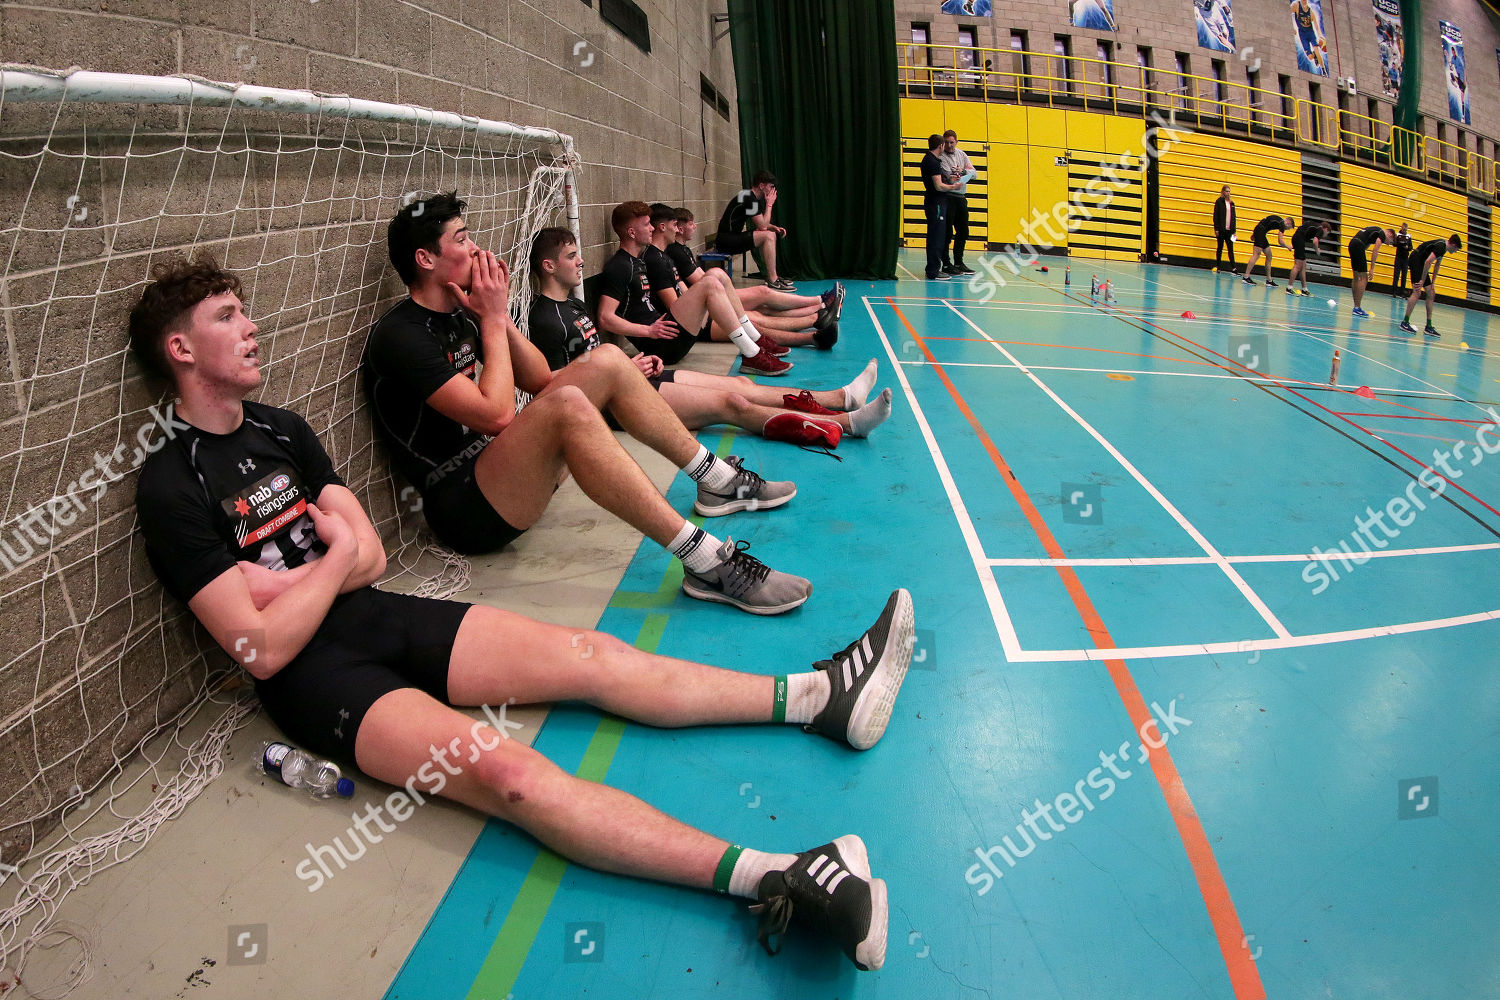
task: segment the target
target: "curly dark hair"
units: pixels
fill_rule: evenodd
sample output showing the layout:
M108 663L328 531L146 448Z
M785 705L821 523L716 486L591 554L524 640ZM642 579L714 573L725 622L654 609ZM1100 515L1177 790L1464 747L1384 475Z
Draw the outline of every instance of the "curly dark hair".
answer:
M236 275L219 267L213 257L207 256L192 260L180 258L152 266L149 282L143 290L139 300L130 312L128 330L131 350L147 371L171 382L173 375L165 353L165 341L195 306L206 299L227 291L240 296L242 283Z

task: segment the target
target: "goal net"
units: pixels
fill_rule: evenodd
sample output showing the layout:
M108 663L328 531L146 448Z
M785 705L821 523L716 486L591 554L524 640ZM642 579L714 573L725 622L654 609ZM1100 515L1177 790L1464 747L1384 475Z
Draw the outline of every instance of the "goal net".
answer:
M308 420L381 533L391 568L384 586L441 597L463 587L468 565L424 536L414 491L392 477L371 428L357 373L372 322L405 293L388 262L385 229L394 212L413 197L455 188L468 203L466 221L478 240L514 266L513 305L522 319L530 292L524 273L530 240L545 225L577 225L572 140L560 133L408 106L178 77L149 77L0 67L0 312L8 349L0 365L0 873L0 971L14 978L30 949L45 939L61 898L95 871L126 859L219 773L227 739L254 707L237 668L157 584L135 529L135 471L166 434L169 401L147 384L125 348L126 317L156 263L176 255L211 255L241 277L249 314L257 323L264 384L256 399L297 411ZM206 704L217 718L200 739L146 763L156 792L145 811L116 812L124 766L187 721ZM89 816L112 814L107 832L86 837L73 833Z

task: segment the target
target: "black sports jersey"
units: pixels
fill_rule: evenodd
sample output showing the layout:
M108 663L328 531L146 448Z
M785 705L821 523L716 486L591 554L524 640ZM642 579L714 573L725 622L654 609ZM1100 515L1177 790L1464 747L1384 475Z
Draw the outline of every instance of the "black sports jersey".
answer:
M1316 238L1320 240L1324 232L1319 224L1304 224L1295 230L1292 237L1292 243L1304 245Z
M542 352L550 368L555 371L565 366L575 358L599 346L600 340L597 330L583 303L572 297L562 300L556 300L539 293L533 302L529 315L529 336L532 343Z
M137 482L136 506L150 564L167 590L185 603L240 560L280 572L320 559L326 550L306 509L309 501L315 502L325 486L343 483L310 426L295 413L246 400L241 425L229 434L214 434L189 425L145 462Z
M648 244L643 251L640 259L645 264L648 280L655 303L661 311L666 311L656 295L665 290L672 290L681 295L685 290L684 282L670 256L664 251L653 244Z
M1378 226L1369 226L1357 232L1351 239L1351 243L1358 243L1362 246L1367 247L1377 240L1385 241L1385 232L1383 228Z
M491 439L465 427L431 407L426 400L457 374L477 381L478 366L483 363L481 334L477 321L463 308L449 313L433 312L407 297L376 322L370 334L362 364L365 391L372 410L374 426L390 452L393 464L406 480L423 491L450 469L453 459L478 453Z
M729 202L721 217L716 237L721 237L728 234L742 232L751 226L749 219L759 216L764 206L759 195L742 191Z
M621 248L606 263L600 274L600 294L614 298L620 303L617 313L629 322L649 326L660 317L661 311L651 295L651 286L644 260L634 256Z
M1411 253L1409 258L1410 266L1413 271L1418 270L1429 257L1433 258L1434 266L1447 253L1446 239L1433 239L1425 242L1417 246Z
M1271 215L1260 221L1255 227L1253 233L1253 239L1264 240L1271 231L1284 231L1285 227L1283 216Z
M924 201L930 205L945 192L940 191L933 182L933 177L943 175L942 163L935 154L929 151L922 159L919 168L924 189Z
M679 276L685 281L701 266L696 253L685 243L674 241L669 243L666 252L676 268Z

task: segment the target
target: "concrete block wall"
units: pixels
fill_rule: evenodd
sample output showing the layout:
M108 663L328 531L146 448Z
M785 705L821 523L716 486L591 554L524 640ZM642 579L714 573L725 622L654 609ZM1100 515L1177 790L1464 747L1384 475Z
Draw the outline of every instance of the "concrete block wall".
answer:
M1152 49L1152 67L1171 72L1177 52L1187 55L1189 73L1212 77L1211 61L1224 61L1226 81L1244 84L1248 65L1260 60L1260 87L1276 92L1278 74L1289 77L1292 97L1309 99L1311 86L1318 86L1323 104L1337 107L1336 76L1355 77L1358 93L1349 99L1348 110L1369 115L1367 98L1377 97L1378 117L1389 123L1392 110L1380 90L1380 62L1371 0L1323 0L1324 28L1329 44L1331 75L1323 78L1297 69L1295 28L1285 0L1233 0L1237 47L1254 49L1244 61L1238 53L1221 53L1198 46L1192 0L1114 0L1117 32L1076 29L1069 24L1067 0L1016 0L996 5L992 18L942 14L940 0L895 0L897 43L910 43L912 23L928 23L933 44L957 45L960 26L974 26L979 47L1009 48L1012 31L1025 31L1030 51L1052 53L1055 36L1067 36L1073 57L1096 58L1098 41L1112 44L1117 62L1135 63L1139 46ZM1500 136L1500 73L1495 52L1500 45L1500 23L1481 0L1424 0L1421 6L1424 51L1421 109L1428 117L1427 134L1436 134L1435 125L1443 123L1446 140L1456 143L1460 131L1482 135L1481 152L1495 156L1495 138ZM1443 60L1438 25L1439 18L1459 25L1464 35L1473 126L1465 129L1449 120ZM1473 135L1465 135L1467 148L1476 148Z
M38 530L27 553L0 567L0 855L9 864L28 853L71 795L75 800L145 735L199 696L208 671L230 664L156 584L134 530L134 435L161 397L123 353L126 315L154 261L196 243L242 274L252 315L261 326L265 403L290 403L309 420L393 547L415 541L417 521L385 471L354 376L369 323L403 293L385 257L384 227L410 177L454 171L430 152L410 171L383 176L327 149L274 156L256 140L236 156L134 159L121 197L117 162L92 160L82 176L64 141L41 163L0 156L0 227L7 269L0 279L0 479L11 486L0 500L0 534L19 553L18 516L68 491L69 481L123 442L111 473L125 476L97 496L82 488L76 506ZM711 42L711 2L641 0L652 27L649 55L605 25L594 5L574 0L37 0L0 4L0 60L53 68L194 76L356 96L553 128L572 134L583 161L579 186L584 251L594 271L612 247L608 210L630 197L685 205L712 220L740 186L736 93L729 39ZM7 105L0 123L0 144L11 153L38 149L36 137L106 127L127 131L137 122L181 125L178 109L67 106L54 128L55 105ZM729 98L728 121L700 100L700 72ZM194 131L214 135L226 112L197 110ZM375 146L391 135L387 127L359 125L350 132ZM503 206L480 197L469 210L496 219Z

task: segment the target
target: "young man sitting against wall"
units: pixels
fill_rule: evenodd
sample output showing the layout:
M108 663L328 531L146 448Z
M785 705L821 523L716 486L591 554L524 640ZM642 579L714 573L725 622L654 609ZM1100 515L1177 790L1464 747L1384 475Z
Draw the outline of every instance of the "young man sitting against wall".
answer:
M879 969L884 961L888 908L885 882L871 876L865 844L852 834L798 855L744 849L685 825L620 790L576 777L502 731L453 708L578 701L644 725L666 727L786 722L864 750L882 738L911 657L914 620L909 593L896 590L871 629L810 671L773 676L743 673L646 653L604 633L583 633L590 656L580 659L578 630L487 607L385 592L373 587L387 566L379 536L307 423L293 412L246 400L262 385L255 326L243 309L238 278L207 260L159 267L129 317L130 346L144 368L170 381L178 397L175 416L188 427L148 459L140 472L135 503L149 561L168 592L184 603L217 643L249 671L267 714L292 742L316 754L354 761L366 775L421 796L439 794L516 825L565 858L596 869L756 899L765 948L795 920L826 932L861 969ZM489 296L489 288L469 286L468 295Z
M836 280L833 287L818 295L803 295L775 290L763 285L736 289L727 271L719 268L704 269L691 246L698 227L693 214L688 208L667 209L664 205L651 205L653 228L658 229L658 208L673 212L675 231L667 229L664 249L682 281L693 287L706 278L717 280L735 295L756 328L779 344L787 346L814 346L827 351L837 342L845 287ZM716 323L710 331L711 339L721 342L730 340L728 332Z
M863 438L890 415L892 398L889 388L868 400L876 378L877 365L873 358L859 377L842 388L818 392L760 385L744 377L731 377L684 370L664 369L658 356L641 354L632 359L687 428L695 429L716 424L730 424L772 439L808 446L835 447L845 434ZM529 336L554 371L585 360L600 344L598 333L583 303L573 296L582 283L583 259L573 234L567 229L549 228L539 231L530 253L530 269L537 291L529 315Z
M464 553L496 551L532 526L544 512L565 467L588 497L673 553L684 565L683 591L695 598L730 604L755 614L780 614L803 604L812 591L807 580L770 569L728 538L722 542L674 511L610 431L600 413L607 408L628 433L674 463L698 483L697 511L706 516L782 506L796 495L792 482L771 482L713 456L690 433L619 348L602 348L592 362L554 373L509 317L509 269L471 240L455 192L415 201L397 214L388 227L389 257L411 294L374 324L366 348L362 371L374 423L398 471L421 493L426 521L442 543ZM536 397L517 413L515 389Z

